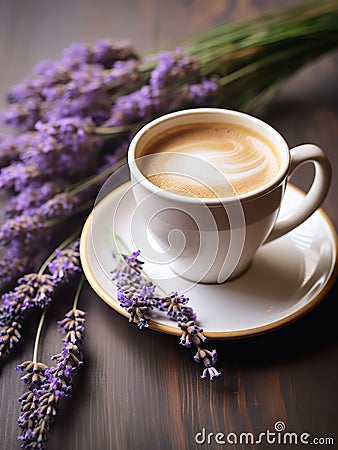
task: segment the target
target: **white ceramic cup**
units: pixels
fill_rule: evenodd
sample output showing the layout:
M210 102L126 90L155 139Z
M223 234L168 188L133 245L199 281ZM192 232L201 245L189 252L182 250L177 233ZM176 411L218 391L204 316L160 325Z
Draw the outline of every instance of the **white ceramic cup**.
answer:
M306 144L290 149L282 136L268 124L252 116L236 111L213 108L201 108L180 111L165 115L148 123L134 137L128 150L128 160L131 176L132 189L138 209L150 237L156 241L156 248L150 243L148 249L140 249L152 260L156 262L157 255L160 262L164 261L179 275L194 282L219 283L232 279L244 273L252 261L258 249L264 244L282 236L292 230L303 222L318 209L327 195L331 178L331 166L324 152L316 145ZM148 180L141 171L144 163L143 150L152 139L178 126L205 123L223 123L221 122L240 125L250 129L262 136L272 143L279 154L281 162L279 172L271 181L259 188L244 194L220 198L200 198L184 196L160 188ZM311 187L303 200L287 218L277 219L288 179L294 170L304 163L314 164L315 172Z

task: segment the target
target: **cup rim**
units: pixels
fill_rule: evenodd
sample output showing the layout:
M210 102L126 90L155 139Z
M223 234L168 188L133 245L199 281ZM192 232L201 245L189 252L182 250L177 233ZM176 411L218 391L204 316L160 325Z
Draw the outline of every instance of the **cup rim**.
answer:
M194 204L203 203L211 206L221 203L247 202L263 196L277 188L285 179L289 170L290 162L290 156L288 144L278 131L270 125L258 118L249 114L234 110L219 108L200 108L186 109L169 113L161 116L144 125L134 136L129 146L127 159L129 168L136 181L145 187L146 189L158 194L164 198L185 203ZM277 174L269 182L258 188L246 193L231 196L210 198L208 197L191 197L185 196L168 191L155 185L148 180L138 167L135 156L137 145L143 135L165 121L170 121L178 118L182 116L199 115L205 114L224 114L231 118L235 117L247 122L243 126L250 128L249 122L254 124L260 128L266 130L267 134L272 135L279 141L279 146L275 145L281 157L281 167Z

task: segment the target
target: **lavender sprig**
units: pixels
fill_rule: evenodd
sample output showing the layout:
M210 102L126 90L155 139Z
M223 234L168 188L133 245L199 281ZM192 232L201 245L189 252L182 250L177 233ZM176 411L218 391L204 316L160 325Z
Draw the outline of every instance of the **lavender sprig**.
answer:
M56 195L61 193L65 187L65 183L54 181L52 182L47 182L43 183L33 182L19 193L8 200L4 208L5 215L9 217L13 217L24 214L32 214L38 208Z
M0 330L0 358L4 357L10 353L19 341L21 337L21 333L20 332L22 327L20 322L14 320L10 320L7 324L2 326Z
M83 363L83 356L80 348L84 337L84 331L85 313L77 308L80 293L84 283L84 276L80 281L74 298L73 307L58 324L60 332L63 336L63 345L60 353L55 355L50 358L57 363L50 367L38 361L38 348L42 327L45 319L47 308L42 313L36 335L32 361L27 361L18 366L16 370L25 372L21 379L27 385L27 391L18 399L21 403L21 413L18 419L18 424L22 431L19 438L22 442L21 448L43 450L48 439L48 432L59 408L60 400L68 395L73 385L75 376Z
M45 222L43 216L37 213L33 215L28 215L24 214L10 219L3 224L0 229L0 243L5 245L10 244L14 240L18 240L25 244L38 239L42 232L45 227Z
M54 294L55 284L51 275L37 273L32 273L26 275L20 279L17 286L11 291L2 295L2 307L0 311L0 359L9 354L14 347L19 341L21 337L20 331L26 311L35 307L45 308L51 301Z
M113 272L113 276L117 281L117 297L121 305L130 315L129 321L137 323L138 327L141 329L149 326L150 316L150 310L154 308L158 301L154 294L156 286L152 282L143 279L141 274L142 270L143 262L138 259L140 252L138 251L124 257L125 264L120 266Z
M53 279L56 283L69 282L70 279L74 277L76 273L81 271L80 255L79 250L79 242L78 240L69 247L63 250L59 249L55 250L55 257L48 265L49 272L51 273Z
M1 296L2 304L0 311L0 359L8 355L19 341L21 337L20 331L27 311L34 308L46 308L54 298L56 289L61 284L67 283L81 270L78 247L78 241L73 242L78 232L78 231L62 243L56 251L51 254L41 266L39 272L26 274L18 280L17 284L12 291L5 293ZM49 273L44 273L48 269ZM66 247L70 244L69 248Z
M21 258L17 257L13 258L5 257L0 260L0 288L6 286L15 281L29 271L33 269L30 261L28 258Z
M159 296L156 291L157 287L152 281L143 277L142 272L144 262L139 259L140 251L136 251L129 255L123 255L123 259L112 274L117 286L117 296L121 306L127 311L130 316L129 321L136 323L140 329L149 327L152 309L157 309L162 311L166 311L168 316L172 319L177 321L178 327L182 330L182 334L180 338L180 344L189 348L193 345L197 348L197 352L194 357L194 361L198 363L203 363L204 367L201 378L209 377L211 380L217 377L221 374L214 366L217 360L217 353L215 349L211 351L202 347L206 340L203 329L197 325L197 316L193 308L187 305L189 299L182 294L176 292L163 296Z
M58 322L59 332L63 335L61 352L51 357L55 364L49 367L43 363L37 362L37 353L41 329L45 318L45 310L40 320L35 342L33 360L24 362L18 366L17 370L25 374L20 378L26 385L27 391L18 399L21 404L21 413L18 419L18 423L21 430L19 438L22 443L21 447L25 449L32 449L43 450L48 439L48 433L58 411L61 399L68 396L73 386L75 377L83 364L83 357L81 346L84 336L85 312L77 308L78 300L84 281L82 277L75 295L73 308L65 314L64 318Z

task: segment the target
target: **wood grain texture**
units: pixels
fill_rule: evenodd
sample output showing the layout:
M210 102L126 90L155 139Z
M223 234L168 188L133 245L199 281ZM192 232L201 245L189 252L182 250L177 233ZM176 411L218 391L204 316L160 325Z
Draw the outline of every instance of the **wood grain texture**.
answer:
M305 317L283 329L258 337L211 343L217 347L222 376L211 384L199 378L200 368L192 360L193 353L179 346L177 338L151 331L139 331L100 300L87 285L79 306L87 311L87 329L84 350L86 363L68 400L64 402L50 434L48 450L185 450L226 448L214 444L197 444L193 436L204 428L208 432L251 432L255 434L273 429L275 421L282 420L290 432L307 432L314 436L333 436L338 449L337 419L338 415L338 353L336 284L322 303ZM163 46L180 37L234 19L249 17L261 11L296 2L277 0L210 1L196 0L125 0L121 2L104 0L66 1L48 2L41 0L1 0L0 5L0 50L2 66L0 73L0 94L3 99L7 89L27 76L39 60L59 57L63 49L75 41L90 42L103 37L128 38L142 51L154 46ZM328 154L334 169L333 183L324 207L338 230L337 192L338 188L338 109L336 81L338 68L338 53L327 56L307 68L287 82L265 112L263 118L279 130L291 146L310 141L320 144ZM15 366L32 356L32 337L37 324L33 320L25 331L25 344L16 350L10 362L0 368L0 448L6 450L19 449L17 422L19 407L17 400L23 389ZM60 317L71 302L71 292L65 291L49 312L41 350L42 360L47 362L50 355L58 350L61 338L56 333L53 320ZM294 179L304 188L308 174L301 169ZM271 448L237 444L229 448ZM281 448L296 448L284 444Z

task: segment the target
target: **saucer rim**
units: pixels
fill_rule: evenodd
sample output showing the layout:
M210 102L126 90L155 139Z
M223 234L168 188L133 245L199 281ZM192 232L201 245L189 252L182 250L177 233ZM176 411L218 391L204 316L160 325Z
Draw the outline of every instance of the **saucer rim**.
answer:
M233 331L204 331L204 335L209 339L214 339L221 340L245 337L250 337L270 332L281 328L294 322L309 312L323 300L331 289L338 275L338 263L337 259L338 247L338 240L337 233L333 225L331 220L321 207L317 211L322 217L328 226L333 238L335 251L335 260L330 274L320 291L306 304L301 308L293 313L283 318L261 326ZM120 306L117 300L105 289L100 284L93 272L91 268L86 248L88 238L90 234L90 226L94 212L94 208L88 216L82 229L80 240L80 257L83 271L89 284L98 296L113 309L124 317L129 318L129 314ZM149 329L176 336L181 336L181 330L177 327L171 326L154 320L149 322ZM95 206L95 208L103 208L103 206L110 198L119 194L119 191L125 190L131 181L127 181L112 191ZM288 182L288 187L305 196L306 194L299 188Z

